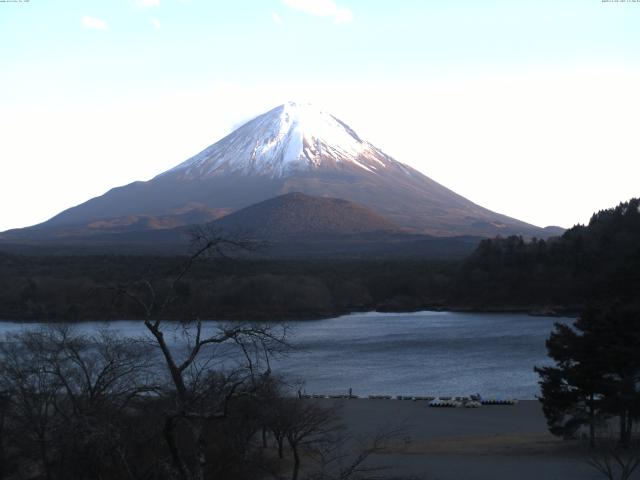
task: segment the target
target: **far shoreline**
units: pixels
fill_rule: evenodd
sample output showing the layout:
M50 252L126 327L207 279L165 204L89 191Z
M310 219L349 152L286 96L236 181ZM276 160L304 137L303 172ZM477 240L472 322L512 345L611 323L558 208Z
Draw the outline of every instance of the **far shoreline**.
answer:
M438 312L445 313L494 314L520 314L532 317L553 318L576 318L579 314L580 309L574 308L555 307L551 309L547 307L489 307L485 308L477 307L453 306L451 307L429 307L417 309L400 309L396 310L384 309L360 309L337 311L329 313L305 314L298 316L291 315L276 319L244 314L224 315L218 318L204 318L200 320L207 322L251 322L280 323L328 320L355 314L388 314L395 315ZM12 318L8 319L0 318L0 323L29 324L45 323L50 324L66 324L101 322L144 321L145 317L76 319L63 317L51 319L33 318L27 317L23 318ZM179 318L160 317L161 321L174 322L194 322L196 318L187 320Z

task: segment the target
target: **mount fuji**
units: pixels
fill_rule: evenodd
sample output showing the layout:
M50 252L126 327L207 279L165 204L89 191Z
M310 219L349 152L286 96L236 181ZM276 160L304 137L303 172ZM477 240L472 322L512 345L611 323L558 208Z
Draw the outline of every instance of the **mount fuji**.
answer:
M309 196L343 199L361 205L407 232L440 236L487 236L518 234L543 238L557 233L488 210L459 195L405 164L394 159L363 139L349 126L323 109L307 103L288 102L258 116L191 158L147 181L140 181L112 189L103 195L64 211L44 223L25 229L6 232L0 238L10 239L85 237L96 234L169 229L186 225L209 222L243 208L286 193L299 192Z

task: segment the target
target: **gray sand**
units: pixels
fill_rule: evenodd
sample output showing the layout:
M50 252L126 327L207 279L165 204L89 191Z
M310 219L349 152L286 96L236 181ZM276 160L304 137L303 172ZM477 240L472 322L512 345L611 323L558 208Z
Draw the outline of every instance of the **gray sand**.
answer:
M402 427L403 431L388 451L371 458L371 464L388 466L387 476L404 475L422 479L455 480L508 479L529 480L595 480L601 478L597 472L587 465L582 448L578 445L565 442L549 435L539 401L524 401L512 406L485 406L475 409L453 408L431 408L427 403L402 400L320 400L326 404L339 404L342 420L352 435L367 438L379 430Z

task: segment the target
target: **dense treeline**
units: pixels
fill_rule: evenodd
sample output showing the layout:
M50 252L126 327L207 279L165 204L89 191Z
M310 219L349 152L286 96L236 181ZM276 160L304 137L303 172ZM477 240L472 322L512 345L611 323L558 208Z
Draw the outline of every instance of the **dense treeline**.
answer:
M451 298L462 304L482 308L520 306L539 306L562 307L578 311L589 303L608 302L616 299L628 303L638 302L637 293L640 287L640 199L633 199L613 209L601 211L593 215L587 226L578 225L567 231L560 237L547 241L534 239L528 243L519 237L500 238L482 241L477 250L463 263L454 282Z
M402 311L432 308L553 312L580 311L591 302L618 299L627 303L635 301L640 284L640 200L634 199L615 208L595 213L587 226L575 226L558 239L526 241L520 237L485 239L471 256L461 261L421 261L416 259L358 260L296 260L202 259L176 287L179 297L165 313L169 319L198 315L202 318L278 319L320 317L361 310L383 310ZM169 287L169 281L187 257L95 255L21 255L0 253L0 318L36 320L42 319L57 320L137 318L140 313L131 302L114 294L118 286L148 280L160 289Z
M186 318L197 315L203 318L280 319L318 317L359 310L410 310L438 306L443 304L455 264L411 261L366 262L362 261L340 262L319 261L295 262L218 259L207 258L196 263L187 276L175 287L179 297L164 314L168 318ZM117 285L127 285L145 280L151 282L158 289L168 288L172 278L185 262L185 257L120 256L34 256L0 255L0 318L33 320L46 319L54 320L139 318L140 312L132 302L116 294Z

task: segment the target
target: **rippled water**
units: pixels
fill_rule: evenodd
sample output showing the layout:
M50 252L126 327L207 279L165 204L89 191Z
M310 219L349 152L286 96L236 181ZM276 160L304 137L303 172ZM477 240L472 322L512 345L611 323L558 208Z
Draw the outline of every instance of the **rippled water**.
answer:
M294 380L304 381L303 389L310 393L346 393L351 387L354 394L425 395L466 395L477 392L485 396L497 396L533 399L538 393L537 377L533 370L533 366L549 364L544 343L556 321L566 323L573 319L554 319L516 314L493 314L438 312L417 312L399 314L377 313L360 313L324 320L288 322L290 340L298 349L284 358L276 358L272 364L274 371ZM74 327L84 332L107 328L129 336L142 336L146 333L140 321L121 321L111 323L87 322ZM0 333L38 327L43 324L6 323L0 323ZM213 327L218 323L211 321L206 326Z

